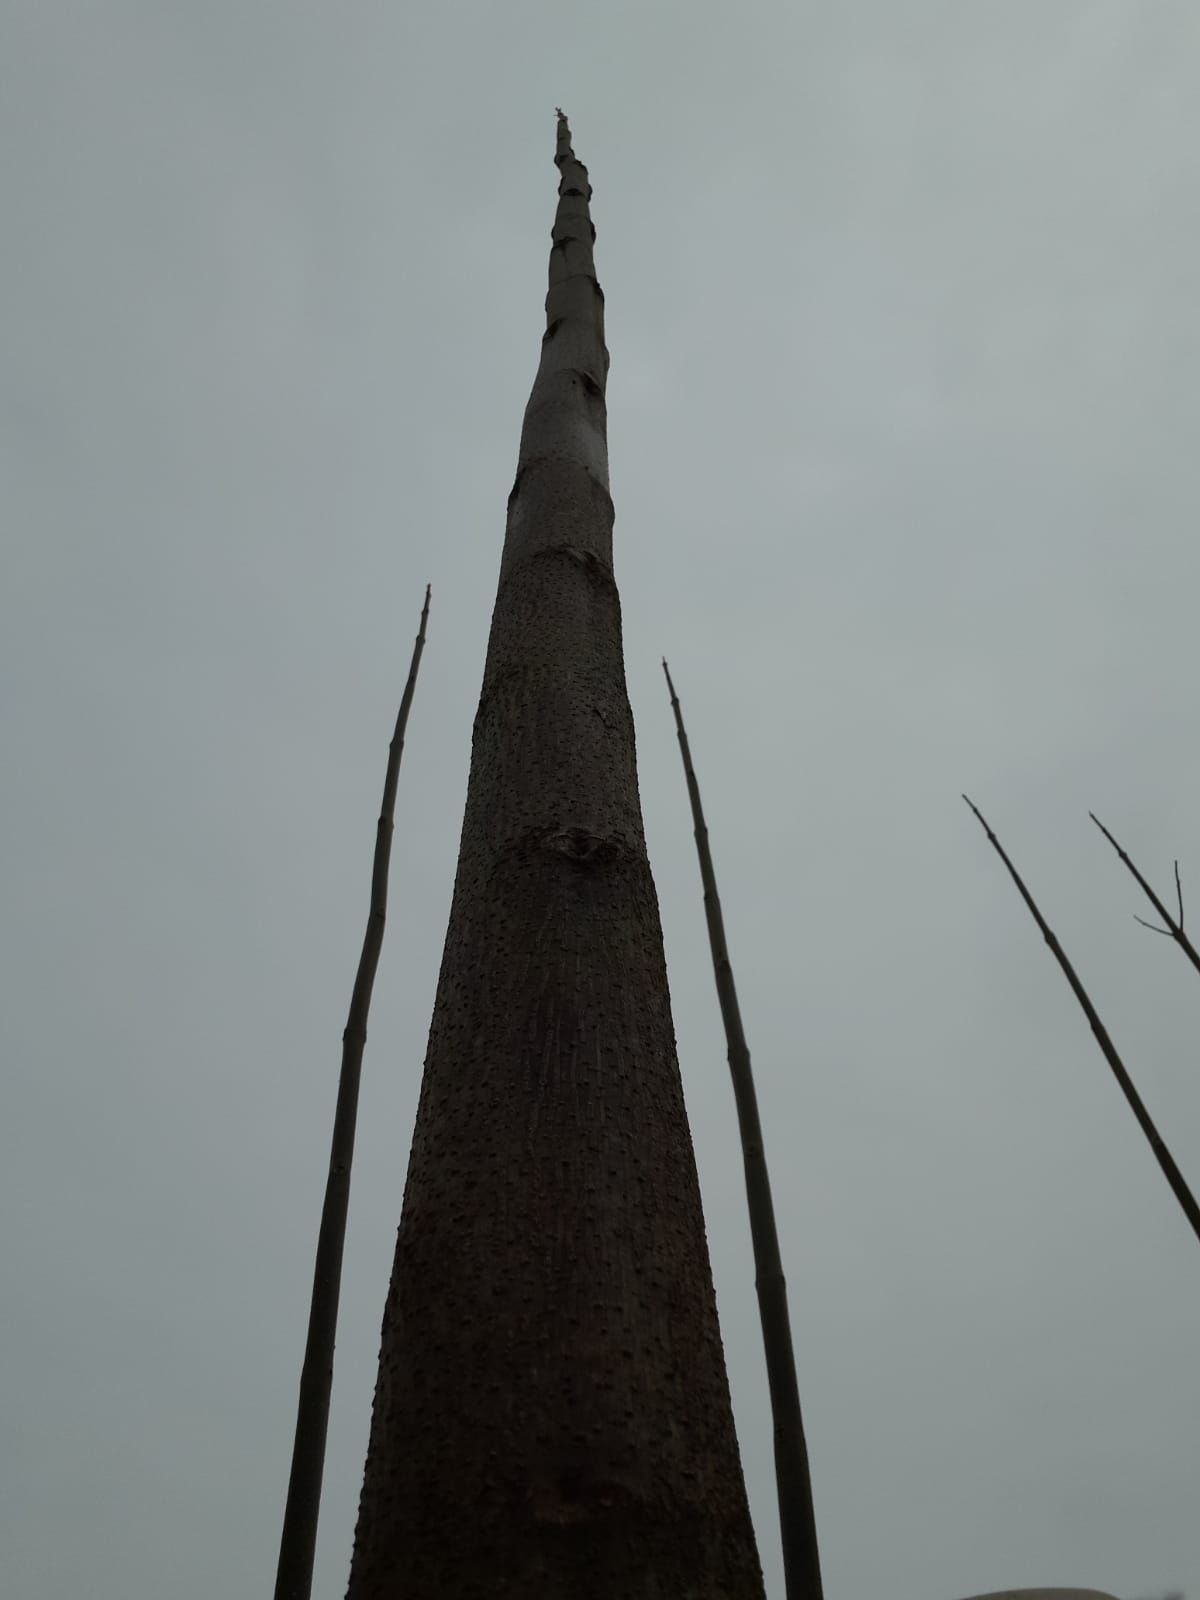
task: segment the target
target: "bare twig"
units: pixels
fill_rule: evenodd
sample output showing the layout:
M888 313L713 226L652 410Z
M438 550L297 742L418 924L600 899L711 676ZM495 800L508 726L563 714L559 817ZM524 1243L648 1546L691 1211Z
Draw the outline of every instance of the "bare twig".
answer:
M398 777L406 727L425 638L431 591L427 585L417 636L390 746L375 846L369 914L345 1029L327 1183L318 1238L308 1330L301 1376L296 1428L274 1595L276 1600L309 1600L323 1475L341 1275L360 1082L370 1001L382 945L386 916L388 877Z
M1178 919L1173 919L1161 900L1127 853L1109 830L1093 813L1089 812L1091 819L1108 840L1127 869L1139 885L1163 921L1166 927L1158 928L1139 917L1134 917L1141 925L1171 937L1178 944L1193 966L1200 972L1200 955L1183 929L1184 911L1178 861L1174 863L1175 880L1178 905Z
M993 847L1003 862L1044 937L1086 1016L1099 1046L1196 1235L1200 1239L1200 1208L1165 1144L1161 1138L1097 1012L1057 938L1045 920L1014 865L980 811L964 793L963 798L979 821Z
M725 1033L742 1148L761 1323L774 1428L775 1462L787 1600L822 1600L822 1586L810 1473L793 1351L786 1290L750 1055L740 1014L701 800L678 699L665 658L662 663L669 690L692 812L716 986Z

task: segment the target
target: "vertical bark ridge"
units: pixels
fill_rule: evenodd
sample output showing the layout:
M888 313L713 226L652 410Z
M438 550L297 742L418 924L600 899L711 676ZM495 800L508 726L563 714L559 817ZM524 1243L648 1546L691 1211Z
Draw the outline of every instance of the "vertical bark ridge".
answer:
M556 157L561 179L550 257L546 333L523 427L473 747L460 853L397 1239L349 1590L351 1600L518 1595L535 1600L760 1600L762 1587L731 1412L692 1148L677 1063L657 901L645 848L612 557L604 392L608 364L586 177L560 113Z

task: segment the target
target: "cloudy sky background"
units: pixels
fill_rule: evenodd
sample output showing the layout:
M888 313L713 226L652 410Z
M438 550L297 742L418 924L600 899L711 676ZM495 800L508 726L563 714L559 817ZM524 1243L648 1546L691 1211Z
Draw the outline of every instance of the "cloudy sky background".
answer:
M389 924L366 1062L317 1579L324 1598L345 1586L390 1258L454 866L474 712L522 410L536 364L554 189L553 106L565 105L591 176L612 359L609 406L618 567L644 799L740 1437L771 1595L781 1596L767 1404L737 1145L679 764L658 659L669 655L690 724L769 1135L829 1596L929 1600L1036 1582L1200 1594L1200 1254L1027 913L958 796L965 787L1003 834L1084 976L1183 1168L1200 1186L1200 983L1173 948L1132 924L1139 897L1085 816L1096 808L1164 889L1178 854L1200 923L1197 710L1200 14L1191 0L811 0L805 4L365 4L4 0L0 157L6 287L0 312L4 537L0 669L5 734L2 941L0 1584L21 1600L198 1600L271 1591L341 1033L362 930L385 749L427 579L434 609L401 781Z

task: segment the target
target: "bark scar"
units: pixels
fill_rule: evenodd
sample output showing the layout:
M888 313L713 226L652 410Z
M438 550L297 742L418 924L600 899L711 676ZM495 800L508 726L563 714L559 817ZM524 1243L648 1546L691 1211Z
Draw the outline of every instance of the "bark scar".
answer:
M554 831L543 836L541 843L543 848L563 856L574 864L582 868L596 868L615 858L620 851L616 839L599 837L578 826Z
M601 582L616 586L611 566L593 552L567 543L543 546L532 553L533 559L565 556L582 566L589 576Z

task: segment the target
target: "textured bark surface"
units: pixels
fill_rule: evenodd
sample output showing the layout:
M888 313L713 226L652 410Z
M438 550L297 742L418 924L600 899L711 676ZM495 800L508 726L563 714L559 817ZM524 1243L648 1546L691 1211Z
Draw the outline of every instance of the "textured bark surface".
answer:
M613 513L607 478L603 299L594 275L588 180L560 118L556 160L561 172L542 357L525 417L473 750L458 869L397 1241L349 1590L352 1600L513 1595L567 1600L762 1596L762 1585L732 1419L697 1181L676 1056L658 909L644 842L611 547Z

